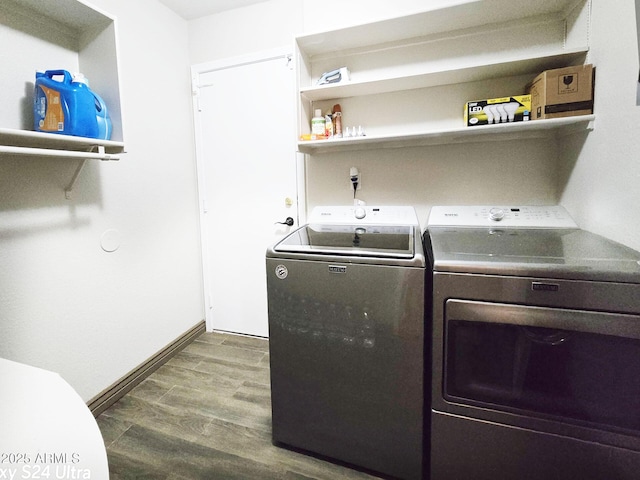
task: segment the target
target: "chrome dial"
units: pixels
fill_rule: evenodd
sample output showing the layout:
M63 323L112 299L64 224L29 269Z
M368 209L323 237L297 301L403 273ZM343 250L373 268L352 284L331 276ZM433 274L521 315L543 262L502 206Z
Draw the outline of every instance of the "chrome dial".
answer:
M489 211L489 219L493 221L500 221L505 217L505 213L503 209L501 208L491 208Z

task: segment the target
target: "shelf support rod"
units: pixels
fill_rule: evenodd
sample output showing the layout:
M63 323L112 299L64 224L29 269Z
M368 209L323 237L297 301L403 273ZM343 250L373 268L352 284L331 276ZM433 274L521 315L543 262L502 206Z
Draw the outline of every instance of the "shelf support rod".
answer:
M78 178L88 159L86 157L80 161L74 173L70 182L64 191L65 193L65 197L67 200L71 199L73 189ZM105 155L105 147L101 145L97 146L99 155ZM93 150L93 146L90 150Z
M73 188L85 164L88 159L82 159L79 164L74 173L70 183L65 189L65 197L67 200L71 199Z

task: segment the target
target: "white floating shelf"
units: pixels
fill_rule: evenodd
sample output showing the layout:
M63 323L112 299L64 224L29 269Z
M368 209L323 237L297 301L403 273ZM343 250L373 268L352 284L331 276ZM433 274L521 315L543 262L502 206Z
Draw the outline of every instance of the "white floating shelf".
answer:
M119 160L119 154L124 152L124 143L115 141L29 131L12 129L0 128L0 154L63 158L110 160Z
M320 154L347 151L420 146L440 145L462 143L500 141L515 139L541 138L583 131L593 130L595 115L585 115L551 119L481 126L446 129L397 135L382 135L308 141L298 141L298 152L309 154Z
M350 81L343 83L301 88L300 93L308 101L316 101L377 94L460 83L527 74L536 75L542 71L582 62L588 52L588 47L541 53L535 56L524 56L493 62L489 62L453 69L427 71L418 74L384 78L367 81Z
M342 28L329 32L318 32L298 37L297 42L301 49L309 56L323 55L332 52L339 52L352 48L367 47L375 43L380 44L441 33L475 28L489 24L506 23L528 17L545 16L555 16L561 18L576 4L576 0L538 0L527 2L519 2L517 7L512 0L495 0L485 1L466 0L454 2L451 6L435 6L430 10L410 15L387 19L367 24Z

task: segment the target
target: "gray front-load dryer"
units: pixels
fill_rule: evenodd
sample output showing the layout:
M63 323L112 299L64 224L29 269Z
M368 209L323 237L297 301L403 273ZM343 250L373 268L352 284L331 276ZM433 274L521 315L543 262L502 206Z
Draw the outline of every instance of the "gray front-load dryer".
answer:
M432 323L431 480L471 479L478 480L606 479L636 480L640 469L640 253L580 228L560 206L501 207L467 206L432 207L425 238L432 273L433 293Z
M266 265L268 294L273 430L273 443L318 454L365 469L404 479L422 479L423 446L424 328L424 294L425 262L418 223L412 207L321 207L312 213L309 224L297 230L267 251Z

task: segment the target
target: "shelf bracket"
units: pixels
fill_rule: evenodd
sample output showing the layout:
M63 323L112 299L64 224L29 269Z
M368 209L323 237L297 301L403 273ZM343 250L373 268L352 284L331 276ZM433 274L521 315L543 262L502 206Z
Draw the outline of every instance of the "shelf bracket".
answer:
M71 199L73 189L78 178L88 159L84 158L79 163L74 173L70 182L64 191L65 193L65 197L67 200ZM105 154L105 147L101 145L97 145L98 154L103 155ZM88 150L92 151L97 147L92 147Z

